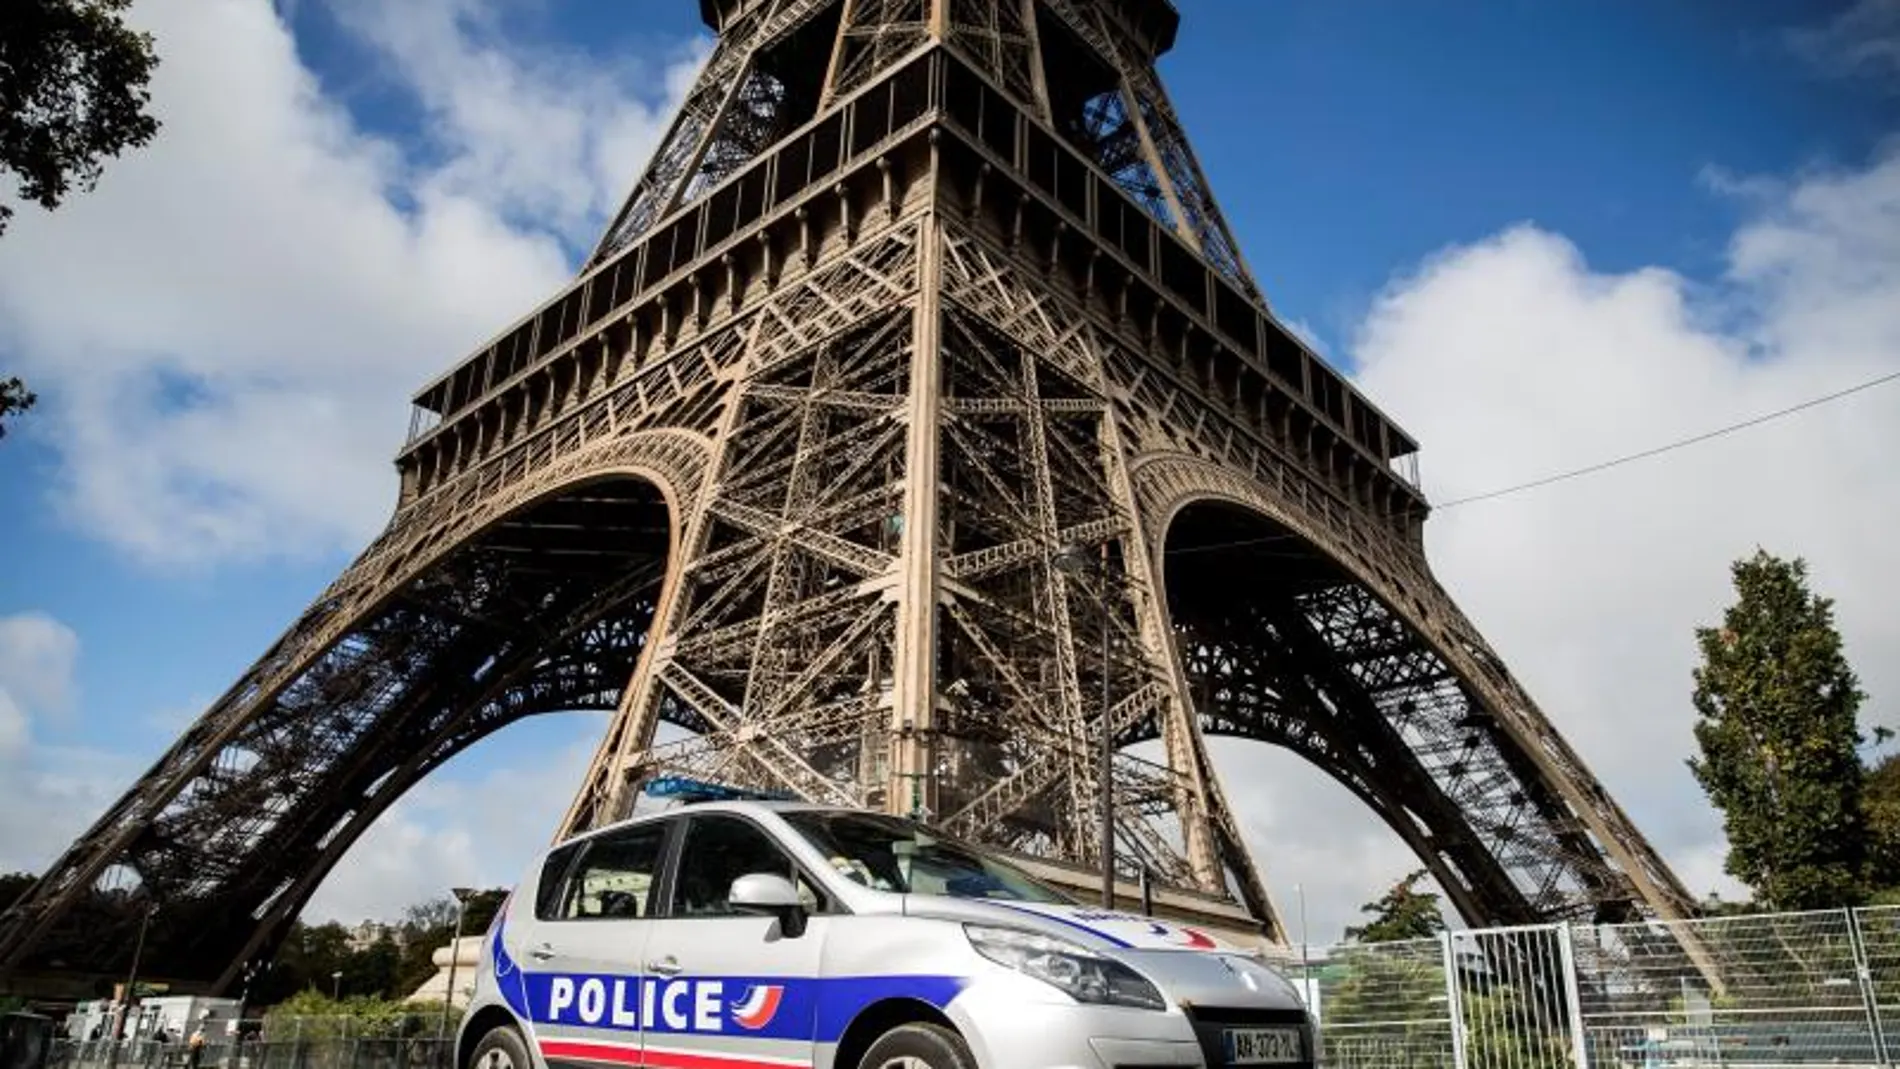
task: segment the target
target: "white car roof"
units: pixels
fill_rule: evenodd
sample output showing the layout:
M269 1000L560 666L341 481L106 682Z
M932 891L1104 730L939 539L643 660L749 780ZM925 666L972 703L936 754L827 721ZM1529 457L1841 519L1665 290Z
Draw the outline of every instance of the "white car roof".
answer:
M844 811L886 816L876 811L840 805L831 805L792 800L734 799L691 802L662 811L637 815L573 835L557 843L550 850L615 830L635 826L673 817L689 812L736 812Z

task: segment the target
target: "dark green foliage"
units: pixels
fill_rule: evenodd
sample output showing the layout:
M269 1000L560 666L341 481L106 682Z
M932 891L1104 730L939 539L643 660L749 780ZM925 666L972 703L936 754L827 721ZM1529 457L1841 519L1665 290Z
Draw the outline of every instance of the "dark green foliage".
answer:
M345 958L342 968L342 990L373 996L398 996L408 991L398 988L397 981L403 951L389 935L385 934L365 949L352 953Z
M456 912L454 900L446 897L407 907L402 923L361 949L350 948L348 930L336 922L317 925L293 924L273 963L253 979L249 1001L254 1006L271 1006L293 998L330 997L334 990L343 1000L400 1000L437 973L432 956L446 945L454 933ZM493 888L471 895L464 914L463 935L479 935L493 918L507 891Z
M22 872L0 874L0 912L3 912L36 883L36 877L31 874Z
M15 376L0 380L0 438L4 438L6 431L5 421L10 417L15 417L31 409L37 401L37 395L27 389L23 381ZM0 225L4 225L4 216L0 216ZM0 212L5 212L5 206L0 204Z
M505 889L497 888L478 892L470 896L465 908L466 912L463 929L465 935L477 934L486 930L498 912L508 893Z
M334 923L312 926L293 924L272 965L253 980L248 1001L255 1005L269 1005L283 1000L305 990L316 990L328 995L333 989L332 973L344 970L351 953L347 945L348 935L343 926Z
M160 126L145 110L150 98L146 87L157 62L151 35L130 30L122 19L132 0L8 0L0 6L0 170L12 172L21 197L51 211L72 188L92 189L103 169L103 159L150 142ZM4 232L13 210L0 202L0 234Z
M413 991L438 971L432 955L452 938L455 928L456 904L453 898L444 897L408 907L402 927L405 943L396 975L396 985L402 992ZM464 936L479 934L486 929L508 892L498 888L478 892L470 896L466 905L462 929Z
M1328 1064L1375 1065L1385 1069L1441 1069L1451 1036L1446 1000L1448 991L1441 949L1435 941L1425 945L1372 947L1362 945L1339 948L1327 970L1338 978L1322 977L1322 1010L1328 1027L1323 1036Z
M1867 772L1863 786L1862 805L1867 837L1866 875L1868 884L1881 904L1892 904L1900 899L1900 755L1889 755Z
M1862 696L1832 620L1832 601L1809 592L1804 561L1785 561L1761 551L1731 567L1737 600L1726 612L1721 626L1697 629L1703 663L1694 673L1695 734L1702 756L1687 763L1714 805L1722 812L1729 846L1726 870L1753 890L1758 902L1774 910L1820 909L1857 904L1863 900L1867 839L1862 807L1863 769L1856 749L1862 740L1855 720Z
M443 1006L440 1002L409 1003L396 999L361 996L333 1000L327 993L305 990L277 1004L264 1015L263 1039L273 1042L345 1039L431 1039L440 1025ZM460 1023L461 1009L456 1007L448 1014L448 1028L452 1030Z
M1413 872L1389 890L1379 901L1362 905L1362 912L1374 918L1362 927L1348 927L1345 931L1346 940L1366 943L1385 942L1432 937L1446 928L1440 909L1438 895L1417 890L1416 884L1427 876L1427 871L1422 869Z
M1482 992L1466 992L1461 1006L1466 1034L1465 1063L1469 1069L1569 1069L1573 1064L1566 1030L1554 1024L1566 1018L1549 1014L1549 1007L1538 1004L1546 1000L1509 985L1496 985Z

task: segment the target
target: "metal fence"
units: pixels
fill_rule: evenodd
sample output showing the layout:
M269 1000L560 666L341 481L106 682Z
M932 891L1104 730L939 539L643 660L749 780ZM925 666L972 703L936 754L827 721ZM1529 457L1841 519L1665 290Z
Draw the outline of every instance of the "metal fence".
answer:
M1301 986L1320 1024L1322 1064L1347 1069L1657 1069L1669 1067L1893 1066L1900 1051L1900 906L1869 909L1737 916L1676 923L1646 922L1612 926L1538 925L1450 932L1435 939L1290 950L1276 963ZM58 1042L47 1069L451 1069L449 1043L438 1039L439 1017L299 1018L272 1015L256 1037L233 1042L222 1034L195 1055L181 1043Z
M450 1069L453 1040L460 1013L452 1014L445 1028L439 1014L368 1017L343 1015L298 1017L273 1015L260 1022L247 1022L241 1039L219 1032L196 1051L180 1040L84 1041L60 1040L53 1043L45 1069Z
M1320 1023L1323 1063L1346 1069L1611 1069L1658 1069L1665 1066L1892 1066L1900 1052L1900 906L1867 909L1725 917L1678 923L1649 922L1604 926L1554 924L1451 932L1436 939L1291 950L1278 964L1301 986Z
M209 1042L195 1053L182 1043L141 1041L127 1043L62 1041L54 1043L45 1069L449 1069L452 1039L439 1041L432 1036L407 1038L347 1037L340 1035L304 1039L227 1041Z

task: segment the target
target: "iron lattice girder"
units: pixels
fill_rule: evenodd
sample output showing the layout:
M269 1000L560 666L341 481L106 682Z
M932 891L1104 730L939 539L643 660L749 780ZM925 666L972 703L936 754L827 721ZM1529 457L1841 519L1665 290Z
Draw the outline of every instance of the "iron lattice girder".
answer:
M618 530L606 530L612 546L596 556L613 561L592 574L571 569L554 581L532 569L497 567L495 548L518 548L525 524L505 525L388 598L325 656L252 709L198 775L185 777L110 862L142 895L168 907L146 942L153 974L202 982L219 979L250 947L255 933L282 929L338 856L384 808L414 782L489 732L521 717L559 709L608 708L630 668L644 626L617 630L611 614L659 584L664 536L657 555L649 540L644 563ZM68 968L116 969L133 918L67 902L64 918L36 917L30 905L5 930L9 941L30 934L29 924L49 920L80 924L51 934Z
M623 813L637 782L660 771L746 775L772 787L863 804L907 808L889 770L906 738L928 740L923 804L953 823L980 786L985 838L1079 862L1095 855L1087 818L1100 794L1086 740L1099 667L1073 650L1068 621L1101 614L1049 565L1057 534L1092 527L1103 540L1129 531L1124 489L1111 488L1104 404L1092 353L1072 345L1032 348L914 281L911 298L889 311L871 313L806 347L754 358L718 435L725 451L701 514L688 520L689 557L704 554L716 567L685 567L662 634L622 710L631 725L613 731L570 818L570 826L597 824ZM884 687L903 651L889 595L909 558L900 490L921 475L907 460L914 417L897 413L916 404L919 389L936 395L940 485L938 526L922 545L946 561L1003 546L1003 564L958 575L943 606L963 632L939 631L936 662L957 678L940 682L935 710L915 732L902 728ZM1152 825L1156 791L1165 789L1174 807L1197 796L1192 785L1165 777L1119 801L1125 844L1161 874L1207 881ZM1166 674L1152 649L1109 659L1123 736L1165 715ZM659 721L700 724L704 737L660 748L648 745ZM1125 606L1107 619L1113 639L1133 647L1144 638ZM898 219L883 238L860 238L916 250L918 223ZM933 317L940 348L921 352L912 339L924 314ZM1041 315L1030 307L1001 318L1017 327ZM889 506L882 514L839 505L863 500ZM917 279L936 270L919 259Z
M948 54L918 55L840 106L854 131L881 120L893 131L912 130L896 146L867 133L840 154L837 115L790 140L720 188L748 188L792 164L819 177L812 153L825 141L837 162L823 165L824 182L778 198L694 205L674 223L603 264L418 397L419 413L447 421L417 433L402 459L410 493L433 487L445 467L464 468L479 436L466 428L496 424L495 412L531 409L556 386L664 353L666 338L724 310L721 306L769 292L794 263L815 251L815 236L841 225L856 225L891 176L910 169L899 158L920 149L919 139L949 134L940 197L962 210L995 213L1045 252L1059 246L1062 260L1089 264L1084 274L1102 308L1146 339L1133 349L1181 350L1191 379L1169 385L1197 399L1194 419L1229 418L1253 425L1297 465L1323 468L1322 487L1341 483L1381 521L1415 531L1424 514L1418 493L1389 466L1414 448L1407 437L1239 291L1180 257L1192 254L1165 231L1127 215L1111 186L1076 186L1087 194L1042 201L1073 183L1062 177L1071 167L1084 183L1092 165L1031 125L1031 119ZM985 138L998 125L1032 131L1025 150L1016 134ZM804 322L803 310L787 303L767 312ZM710 226L707 212L738 213L733 223ZM879 108L860 114L879 93L897 94ZM1151 369L1155 375L1177 375L1171 362ZM926 129L933 118L948 124L933 134ZM1058 170L1034 161L1054 156ZM999 157L993 141L1012 145ZM884 277L888 297L900 287Z
M612 232L633 237L418 398L439 423L418 427L399 459L404 491L393 523L299 621L57 865L0 929L0 967L69 958L97 917L124 925L135 902L159 900L174 930L210 919L245 938L211 945L157 932L150 962L161 973L215 983L274 944L298 906L375 814L458 749L520 717L562 706L619 707L563 827L590 827L623 813L643 778L669 768L905 812L915 807L992 843L1072 865L1100 864L1094 812L1109 789L1120 856L1220 897L1229 885L1272 935L1278 920L1205 749L1204 734L1233 731L1290 745L1352 786L1439 869L1466 874L1453 897L1471 922L1636 905L1678 917L1688 896L1430 579L1419 542L1423 500L1392 468L1413 443L1279 326L1219 255L1219 222L1150 69L1167 36L1124 16L1150 0L1064 1L1010 24L962 1L928 5L924 40L897 26L850 87L829 72L828 110L793 123L799 86L759 81L851 21L833 2L730 2L726 37L690 98L691 145L672 133ZM1271 518L1305 563L1262 562L1298 591L1211 630L1168 551L1178 510L1212 499ZM1103 738L1164 741L1159 766L1117 757L1112 785L1101 784L1095 751ZM1053 85L1015 57L1092 53L1093 73ZM1058 552L1078 545L1103 566L1104 584L1056 569ZM112 865L145 877L136 897L92 890ZM1101 99L1090 126L1072 123L1070 89ZM661 721L699 736L654 747ZM1133 158L1155 188L1129 189Z

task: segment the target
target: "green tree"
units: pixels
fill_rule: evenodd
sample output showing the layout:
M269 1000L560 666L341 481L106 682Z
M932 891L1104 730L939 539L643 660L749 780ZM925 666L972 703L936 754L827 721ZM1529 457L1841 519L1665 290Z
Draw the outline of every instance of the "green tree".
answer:
M457 907L453 898L444 896L414 904L406 908L402 925L407 931L418 932L452 931Z
M1875 897L1891 902L1900 894L1900 754L1893 754L1884 758L1868 771L1863 784L1862 806L1867 836L1866 883Z
M122 17L133 0L6 0L0 11L0 172L10 173L19 196L50 211L58 207L71 190L91 191L103 171L103 160L151 142L161 124L145 110L150 100L147 85L158 62L151 35L129 29ZM0 437L4 437L6 420L30 410L38 399L17 376L0 380ZM0 234L4 234L15 210L0 199Z
M1465 1064L1472 1069L1567 1069L1572 1064L1567 1036L1554 1022L1564 1020L1534 1007L1535 999L1509 985L1496 985L1483 992L1467 992L1461 1005L1465 1030Z
M24 872L0 873L0 912L3 912L28 891L37 881L34 875Z
M494 888L476 892L471 895L466 903L463 927L464 935L478 934L486 931L494 919L508 893L506 888Z
M303 991L284 1000L264 1015L263 1035L266 1041L319 1040L342 1038L418 1038L434 1035L443 1008L440 1002L409 1003L394 999L355 997L333 1000L325 993ZM458 1006L448 1014L451 1030L460 1022L461 1010Z
M1703 662L1694 672L1695 733L1702 757L1688 759L1689 768L1723 817L1729 848L1725 870L1751 888L1760 903L1777 910L1821 909L1859 903L1864 897L1863 873L1867 845L1861 799L1864 772L1856 749L1862 741L1855 719L1862 696L1832 620L1832 601L1810 592L1803 560L1784 561L1761 550L1731 566L1737 601L1727 609L1721 626L1696 629Z
M434 954L447 946L454 934L457 909L454 898L441 897L407 907L402 927L403 935L402 961L397 971L397 988L402 992L411 992L438 972L433 960ZM462 930L464 936L480 934L487 928L508 891L502 888L493 888L471 894L464 906Z
M317 991L329 996L337 986L336 972L345 972L351 955L348 945L348 934L341 924L331 923L311 926L299 923L293 926L278 954L275 966L259 1002L274 1002L302 991Z
M417 989L437 972L432 955L448 941L448 930L431 930L422 933L406 932L396 973L395 984L397 990L407 993Z
M1373 917L1365 926L1345 928L1346 940L1366 943L1387 942L1431 937L1446 929L1437 894L1418 890L1416 884L1427 876L1427 870L1421 869L1413 872L1396 884L1380 900L1362 905L1361 912Z
M348 956L342 966L342 990L347 993L386 998L399 998L408 992L398 989L397 979L402 960L402 951L388 934L384 934L369 946Z
M0 438L4 438L6 431L6 420L10 417L15 417L31 409L37 401L37 396L27 389L23 381L15 376L0 380ZM0 211L5 211L5 206L0 203Z
M0 18L0 170L11 172L21 197L52 211L73 188L90 191L102 172L104 159L150 142L160 126L146 111L149 79L158 62L151 35L130 30L122 19L132 0L7 0ZM0 234L4 232L13 209L0 202Z

